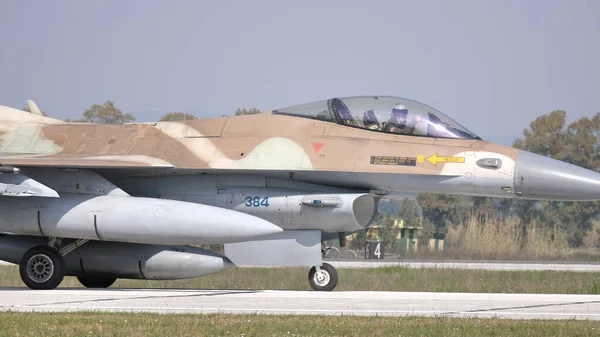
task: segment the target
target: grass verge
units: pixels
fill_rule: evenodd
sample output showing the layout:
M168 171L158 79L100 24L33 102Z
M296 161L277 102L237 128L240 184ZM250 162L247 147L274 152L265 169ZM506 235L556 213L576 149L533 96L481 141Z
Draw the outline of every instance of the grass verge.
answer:
M339 269L340 282L335 290L342 291L403 291L448 292L503 293L600 294L600 275L593 273L561 272L551 271L493 271L446 269L413 269L402 267L384 267L369 269ZM169 281L131 280L118 280L113 287L126 288L162 288L185 289L248 289L310 290L307 280L308 268L235 268L224 272L194 279ZM16 266L0 266L0 287L24 287ZM75 277L66 277L60 287L81 287Z
M563 321L479 319L426 318L418 317L375 317L299 316L243 315L173 315L118 313L9 313L0 313L0 336L205 336L329 336L445 336L449 337L480 336L528 336L532 337L567 336L598 336L600 326L595 321Z

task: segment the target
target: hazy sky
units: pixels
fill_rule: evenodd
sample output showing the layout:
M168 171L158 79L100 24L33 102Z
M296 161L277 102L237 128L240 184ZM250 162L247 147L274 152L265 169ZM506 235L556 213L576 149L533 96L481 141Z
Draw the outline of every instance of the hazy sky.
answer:
M238 107L255 107L265 110L338 96L365 95L394 95L422 101L448 114L483 138L508 144L536 117L557 109L567 110L570 120L600 112L600 1L334 1L20 1L0 0L0 104L22 108L29 97L54 118L77 118L91 104L113 99L121 110L132 113L141 121L155 120L168 111L186 111L202 116L230 114Z

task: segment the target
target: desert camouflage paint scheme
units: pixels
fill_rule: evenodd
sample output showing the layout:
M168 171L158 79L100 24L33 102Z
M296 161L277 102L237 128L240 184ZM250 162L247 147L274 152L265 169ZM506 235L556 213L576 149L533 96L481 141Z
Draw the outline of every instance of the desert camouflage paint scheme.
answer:
M235 172L272 175L309 182L372 190L395 191L421 191L457 193L510 197L514 191L514 166L520 150L476 139L437 138L378 132L324 121L266 112L260 114L173 122L135 123L120 125L104 125L67 122L4 107L0 111L0 163L19 167L47 167L103 169L141 169L135 172L169 172L179 174L196 174L200 172ZM475 164L482 159L501 159L501 167L490 169ZM348 179L330 179L333 172Z
M260 114L173 122L137 123L118 125L103 125L65 122L35 114L4 107L0 108L0 163L22 168L35 167L80 168L97 171L109 176L146 176L220 174L236 174L277 178L293 181L386 194L394 192L431 192L534 199L569 200L600 200L600 174L579 167L483 140L440 112L424 104L403 98L365 96L361 97L337 98L269 111Z

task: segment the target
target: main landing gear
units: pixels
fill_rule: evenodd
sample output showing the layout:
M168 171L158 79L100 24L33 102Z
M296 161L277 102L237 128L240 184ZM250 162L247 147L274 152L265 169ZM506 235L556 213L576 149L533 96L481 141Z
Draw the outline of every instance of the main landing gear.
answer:
M313 290L318 291L329 291L333 290L336 286L338 282L338 275L336 269L331 265L327 263L323 263L323 265L319 267L312 267L308 275L308 280L310 285Z
M37 246L28 250L23 256L20 263L20 274L23 281L30 289L55 289L62 281L65 274L65 265L63 257L55 248L47 246Z
M88 241L89 240L77 240L70 244L60 248L61 239L54 238L50 238L48 246L42 245L36 246L28 250L22 257L19 265L20 275L24 283L30 288L36 290L45 290L57 288L64 278L66 272L65 263L63 257Z

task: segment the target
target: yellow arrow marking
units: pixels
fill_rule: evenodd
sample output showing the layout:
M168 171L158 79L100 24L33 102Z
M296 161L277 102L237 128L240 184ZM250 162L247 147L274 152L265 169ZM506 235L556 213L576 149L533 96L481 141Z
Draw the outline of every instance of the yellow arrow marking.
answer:
M436 152L436 154L430 156L426 158L426 160L434 165L437 165L437 163L465 163L465 157L458 157L438 156Z

